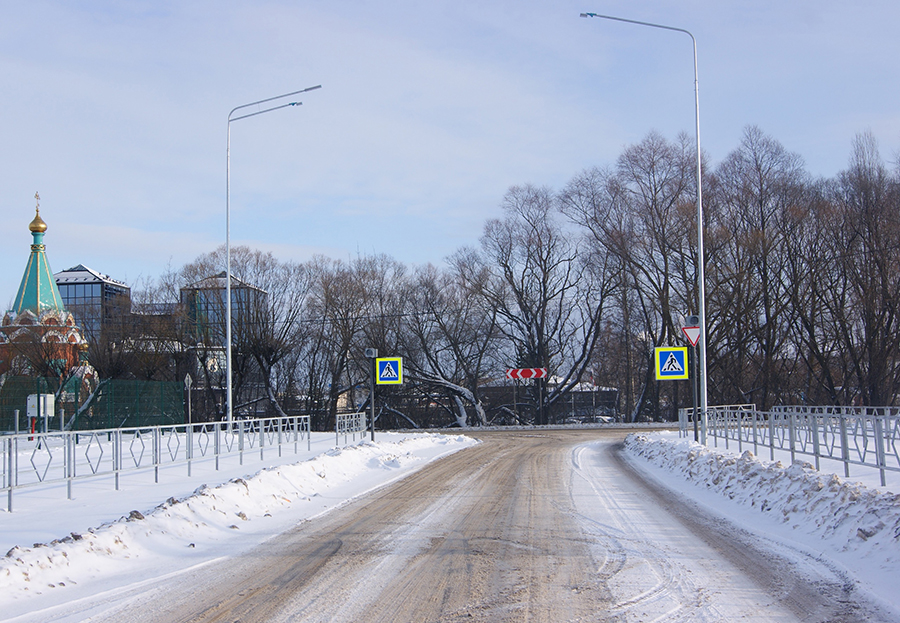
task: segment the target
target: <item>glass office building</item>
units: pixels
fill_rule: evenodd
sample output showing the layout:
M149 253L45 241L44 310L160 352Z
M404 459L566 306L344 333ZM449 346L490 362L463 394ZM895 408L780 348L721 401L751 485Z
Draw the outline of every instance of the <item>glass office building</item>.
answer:
M120 320L130 312L130 288L125 284L99 272L80 264L76 266L54 274L54 278L66 309L74 315L78 324L89 338L98 338L105 325Z
M222 272L181 289L181 301L189 327L188 332L194 342L210 346L225 346L226 342L226 274ZM259 320L259 316L266 313L268 294L263 290L232 276L232 329L236 336L246 332ZM240 342L239 338L232 342Z

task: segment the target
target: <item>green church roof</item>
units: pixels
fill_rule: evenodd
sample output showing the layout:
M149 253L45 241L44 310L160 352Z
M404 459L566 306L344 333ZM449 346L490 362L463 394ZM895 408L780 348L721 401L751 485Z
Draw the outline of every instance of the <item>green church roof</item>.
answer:
M26 310L30 310L39 315L43 311L50 310L65 311L59 290L46 257L43 239L47 226L40 217L38 204L34 220L30 223L29 228L32 233L33 239L30 256L14 304L13 311L18 314ZM39 197L36 193L35 197L39 201Z

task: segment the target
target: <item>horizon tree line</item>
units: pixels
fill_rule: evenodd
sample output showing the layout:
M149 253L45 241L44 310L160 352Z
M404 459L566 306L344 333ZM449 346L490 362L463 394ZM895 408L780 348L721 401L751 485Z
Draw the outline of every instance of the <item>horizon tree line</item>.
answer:
M570 393L585 382L619 390L619 416L628 421L670 419L692 400L689 382L655 382L652 357L655 346L685 345L680 329L686 317L697 313L695 148L684 134L671 141L652 131L640 142L625 148L614 164L583 170L559 190L527 184L511 187L501 201L502 217L487 220L478 245L460 248L441 265L408 266L385 254L362 255L346 260L317 256L306 262L276 259L272 254L243 247L232 249L233 277L268 292L267 303L234 325L234 389L256 386L259 394L243 399L265 402L274 413L301 410L317 413L320 426L327 426L340 408L362 408L368 403L366 347L404 358L406 385L383 391L381 418L388 426L552 422ZM856 137L847 168L831 179L814 179L800 158L755 126L746 127L739 145L714 168L704 163L708 383L710 404L754 403L763 410L777 404L896 405L900 369L900 169L886 166L870 132ZM225 270L223 247L147 284L134 294L136 305L177 301L179 288ZM554 378L521 389L522 407L489 395L507 367L545 367ZM161 379L175 372L152 356L143 370L129 369L96 342L88 356L101 374ZM415 420L413 403L432 409L428 422ZM184 343L190 327L182 326L176 339L158 344Z

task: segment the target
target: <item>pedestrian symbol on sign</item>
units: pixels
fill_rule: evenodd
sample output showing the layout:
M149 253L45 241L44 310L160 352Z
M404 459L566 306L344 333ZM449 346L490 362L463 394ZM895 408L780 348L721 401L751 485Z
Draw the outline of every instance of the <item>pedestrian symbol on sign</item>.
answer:
M656 380L677 380L688 379L687 352L687 347L659 347L655 349L656 371Z
M669 353L668 358L662 368L662 372L673 373L683 373L684 369L676 357L673 353Z
M402 358L398 357L380 358L376 359L376 384L402 384Z
M397 379L398 375L393 366L391 362L386 362L382 368L380 372L380 378L383 380L392 380Z

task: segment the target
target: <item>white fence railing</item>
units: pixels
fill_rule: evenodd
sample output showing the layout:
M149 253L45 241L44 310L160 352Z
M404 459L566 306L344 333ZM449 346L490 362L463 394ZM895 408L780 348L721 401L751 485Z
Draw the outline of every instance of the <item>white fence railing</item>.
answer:
M352 435L352 441L356 442L356 436L359 432L361 441L365 437L366 425L366 416L365 412L358 412L346 414L336 414L336 445L340 445L340 436L343 435L345 445L348 441L348 437Z
M295 454L299 453L299 442L306 440L306 451L310 450L310 416L293 417L236 420L230 425L222 422L81 431L60 431L44 433L21 433L0 436L2 450L2 488L7 494L7 511L12 511L14 490L43 485L65 483L68 498L72 500L72 488L76 481L104 476L111 477L118 491L121 472L153 469L155 482L159 482L159 469L184 464L190 477L193 462L213 460L218 471L220 457L237 454L242 465L245 453L258 452L261 461L267 452L277 452L279 457L292 446Z
M778 406L767 412L757 411L753 405L733 406L707 408L707 433L716 446L723 439L726 449L734 442L741 452L744 445L752 445L754 454L758 454L759 446L768 447L773 461L775 449L789 451L793 462L797 454L814 457L816 468L820 468L820 458L843 462L845 476L849 476L850 464L879 469L883 486L886 471L900 472L900 407ZM689 435L694 421L692 409L680 409L679 414L679 427L681 436Z

